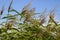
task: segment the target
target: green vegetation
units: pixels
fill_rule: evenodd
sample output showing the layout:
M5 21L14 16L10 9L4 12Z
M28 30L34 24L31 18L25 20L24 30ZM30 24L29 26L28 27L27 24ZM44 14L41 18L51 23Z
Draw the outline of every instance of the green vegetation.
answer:
M4 6L0 12L0 14L1 20L6 19L7 21L6 22L2 22L0 25L1 29L0 27L0 40L60 40L60 24L56 23L56 21L54 19L54 15L55 9L53 9L50 13L49 18L50 18L46 26L43 26L43 23L45 23L45 19L46 19L45 15L43 15L46 11L45 9L44 13L43 11L41 16L40 13L35 13L35 8L30 8L32 9L29 8L31 4L32 3L28 3L22 10L22 12L18 12L17 10L11 8L12 2L12 0L8 8L8 12L7 16L1 17L2 16L4 11ZM35 15L38 14L40 15L38 20L36 17L35 19ZM17 13L13 15L11 14L10 13L10 12L14 12ZM20 22L24 22L22 23L18 23ZM23 20L24 21L22 21L22 20Z

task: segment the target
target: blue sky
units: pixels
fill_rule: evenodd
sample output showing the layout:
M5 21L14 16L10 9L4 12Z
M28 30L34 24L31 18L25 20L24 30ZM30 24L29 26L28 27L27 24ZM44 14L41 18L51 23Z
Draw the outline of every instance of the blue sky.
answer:
M56 5L57 7L57 9L55 15L56 15L56 19L60 20L60 16L59 18L60 14L60 0L33 0L32 3L32 7L36 8L36 12L40 12L44 11L44 10L46 7L48 12L54 8ZM32 0L13 0L12 8L16 9L17 11L21 12L23 7ZM4 5L5 8L4 15L7 14L7 8L8 10L7 6L8 7L10 2L12 1L10 0L0 0L0 11L3 5Z

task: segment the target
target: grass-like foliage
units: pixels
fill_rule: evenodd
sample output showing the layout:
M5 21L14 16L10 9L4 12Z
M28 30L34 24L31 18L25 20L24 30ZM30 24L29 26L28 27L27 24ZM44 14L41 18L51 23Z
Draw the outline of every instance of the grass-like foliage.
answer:
M55 8L52 11L50 11L49 20L46 26L43 25L43 23L45 23L46 21L45 19L48 18L44 14L46 11L45 9L44 12L41 13L35 13L35 8L30 8L31 5L31 2L27 4L25 7L22 9L22 12L19 12L16 10L12 8L11 4L12 5L12 0L8 8L8 13L7 16L1 17L3 15L3 12L4 12L4 6L2 7L2 10L0 11L0 18L1 20L6 19L7 21L5 21L0 24L0 40L60 40L60 24L59 24L54 19ZM12 14L10 14L11 12L15 12L16 14L12 15ZM39 19L35 18L35 15L37 15L38 16L39 17ZM37 14L39 14L40 16L38 16ZM21 22L23 22L22 24ZM23 20L23 21L22 21Z

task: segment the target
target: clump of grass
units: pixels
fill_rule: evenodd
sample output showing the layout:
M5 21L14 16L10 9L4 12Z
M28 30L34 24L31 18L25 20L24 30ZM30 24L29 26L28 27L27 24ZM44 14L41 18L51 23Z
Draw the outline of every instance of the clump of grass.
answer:
M6 19L7 18L7 22L3 22L3 23L2 22L0 26L2 25L2 27L0 28L0 40L60 40L60 25L58 23L56 23L56 21L54 20L54 13L56 13L54 12L55 9L54 9L50 12L49 18L51 19L48 22L47 26L44 26L43 23L45 23L45 19L46 19L45 15L43 15L46 11L45 9L42 15L40 15L40 19L35 19L32 17L35 16L35 8L28 9L30 8L31 2L29 3L23 8L21 13L14 9L13 8L11 9L12 1L14 1L12 0L8 8L8 14L9 12L16 12L17 14L12 15L10 14L2 18L1 18L1 21L2 19ZM0 11L0 15L2 15L3 14L4 8L2 8L2 10ZM18 23L21 22L22 18L24 19L24 21L22 21L23 23ZM19 16L20 17L20 19L18 17L19 21L17 20L17 16ZM38 12L37 14L39 14ZM16 21L18 21L17 23ZM12 35L14 35L12 36ZM21 19L21 20L20 20ZM15 24L15 25L14 25Z

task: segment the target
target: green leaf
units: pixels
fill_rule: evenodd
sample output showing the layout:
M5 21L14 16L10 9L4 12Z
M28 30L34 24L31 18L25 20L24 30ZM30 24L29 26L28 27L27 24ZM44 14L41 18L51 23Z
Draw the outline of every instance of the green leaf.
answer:
M13 9L8 12L15 12L20 15L20 14L17 10Z

